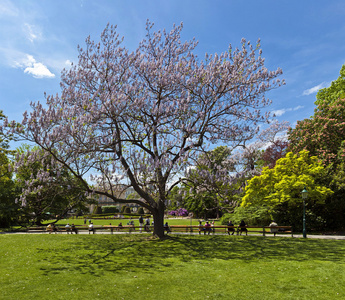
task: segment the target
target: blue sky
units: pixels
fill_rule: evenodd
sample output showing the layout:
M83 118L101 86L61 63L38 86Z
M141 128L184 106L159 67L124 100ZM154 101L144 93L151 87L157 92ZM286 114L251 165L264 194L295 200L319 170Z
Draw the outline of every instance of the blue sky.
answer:
M77 44L84 46L85 39L88 35L97 40L107 23L117 24L119 34L125 37L124 43L130 50L134 50L145 35L145 24L147 19L155 23L155 29L170 29L174 23L184 22L183 40L195 37L199 42L196 52L201 58L206 53L220 53L226 51L230 42L234 47L239 46L242 36L255 44L259 37L268 69L282 68L286 85L267 94L273 103L269 109L277 114L279 120L286 120L293 124L298 120L310 117L313 113L316 93L319 88L329 86L330 82L339 77L339 71L345 60L345 1L341 0L273 0L248 0L244 1L222 0L96 0L13 0L0 0L0 109L12 120L21 121L23 112L30 109L29 102L44 101L44 93L55 94L60 92L59 82L61 70L72 62L77 62Z

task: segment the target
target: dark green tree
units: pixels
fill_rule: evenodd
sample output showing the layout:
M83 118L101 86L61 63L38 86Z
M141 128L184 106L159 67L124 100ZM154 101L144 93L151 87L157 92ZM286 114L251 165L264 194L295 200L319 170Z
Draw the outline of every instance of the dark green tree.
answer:
M316 99L317 99L315 103L316 105L325 104L330 104L334 102L335 100L345 98L345 65L343 65L340 71L340 76L336 80L332 82L330 87L321 89L317 92Z
M7 227L15 223L18 218L18 211L20 206L15 200L19 195L19 191L13 179L13 174L10 170L11 158L13 154L13 151L9 150L9 143L12 138L10 135L4 135L2 131L0 131L0 227ZM2 122L5 116L1 110L0 113L0 121Z

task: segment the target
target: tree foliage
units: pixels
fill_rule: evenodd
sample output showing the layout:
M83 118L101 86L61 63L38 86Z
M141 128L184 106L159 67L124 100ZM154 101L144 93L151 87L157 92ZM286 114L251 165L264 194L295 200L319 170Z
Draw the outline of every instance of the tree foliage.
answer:
M319 184L318 180L321 180L325 175L325 170L318 158L314 156L309 156L309 151L303 150L297 155L291 152L287 153L286 157L278 160L275 167L272 169L265 167L260 176L255 176L248 182L241 206L248 206L260 204L272 208L282 203L286 202L290 205L295 206L302 203L301 192L304 187L308 187L309 194L308 197L308 202L313 203L324 203L326 198L333 193L329 188Z
M330 87L321 89L318 92L316 98L317 99L315 103L316 105L325 104L331 104L338 99L340 99L345 98L345 65L343 65L340 71L340 75L337 80L336 80L332 82Z
M184 205L188 210L193 212L195 216L207 218L208 217L219 217L222 211L232 210L236 203L233 192L238 189L237 178L236 176L230 174L234 169L233 162L230 158L231 154L231 150L225 146L219 146L212 150L201 153L195 163L194 167L189 169L186 176L183 181L184 185Z
M19 195L19 191L13 179L13 173L9 169L10 161L8 157L4 152L0 151L0 227L7 227L13 224L18 217L18 213L19 205L14 201Z
M13 224L18 217L18 213L19 205L15 203L15 199L19 196L19 191L13 178L13 173L10 169L11 161L12 156L14 152L9 149L9 143L13 137L9 134L5 134L2 132L0 132L0 227L7 227ZM6 117L1 110L0 113L0 121L3 121Z
M296 127L290 130L289 135L290 146L289 149L295 153L304 149L308 150L310 154L316 156L322 160L325 165L330 165L334 168L343 163L345 158L345 99L337 99L330 103L325 102L319 104L311 118L300 121L298 121Z
M264 162L264 166L266 166L270 168L273 168L278 160L286 155L289 143L287 141L279 140L273 144L267 147L263 152L261 157Z
M312 156L314 155L321 159L328 173L326 178L324 184L329 186L335 193L327 200L325 209L327 213L325 217L332 228L343 228L345 225L344 211L345 213L345 202L344 200L345 190L345 129L345 65L343 65L340 72L340 76L337 80L333 81L330 87L323 89L318 92L316 102L317 106L312 117L298 122L295 128L289 131L289 149L295 153L304 149L308 150Z
M65 216L71 209L82 210L86 210L85 206L88 201L85 195L85 191L81 187L79 183L65 167L57 169L54 165L56 163L50 154L39 149L35 150L35 160L33 158L30 146L22 145L17 151L16 160L19 167L15 167L15 175L17 186L22 192L18 202L21 204L20 212L22 221L27 222L32 222L38 225L42 224L42 221L50 219L59 219Z
M270 169L267 167L264 168L261 175L253 178L248 182L241 206L245 208L253 208L260 209L262 213L264 207L268 214L262 214L265 217L263 221L267 222L267 215L282 224L288 224L293 226L295 230L302 230L302 201L301 192L305 186L308 190L308 198L306 201L307 213L307 222L308 228L319 229L323 229L332 227L332 222L329 217L328 206L328 199L332 196L333 192L325 183L326 171L322 164L316 156L309 156L309 151L303 150L299 154L287 153L286 157L278 160L274 168Z
M258 122L267 121L268 115L261 114L261 110L271 103L265 96L265 92L282 84L277 77L282 70L269 71L265 68L259 43L254 47L243 38L240 49L229 48L225 53L210 55L206 54L204 59L199 59L194 53L197 41L180 42L181 26L174 26L170 32L164 31L152 32L152 24L148 21L146 37L134 52L127 50L117 33L115 26L107 26L101 36L99 44L87 38L85 48L79 48L79 62L62 73L62 95L47 96L47 106L37 103L33 104L31 114L26 113L20 127L13 123L9 124L18 137L34 142L53 156L57 163L66 167L82 184L87 192L102 193L118 202L139 204L151 212L154 218L154 235L164 237L163 220L166 200L175 175L187 167L200 148L213 144L227 142L231 147L251 138L257 132ZM119 199L111 188L120 181L132 186L141 199ZM103 192L92 190L85 177L91 172L97 174L97 185L103 187Z

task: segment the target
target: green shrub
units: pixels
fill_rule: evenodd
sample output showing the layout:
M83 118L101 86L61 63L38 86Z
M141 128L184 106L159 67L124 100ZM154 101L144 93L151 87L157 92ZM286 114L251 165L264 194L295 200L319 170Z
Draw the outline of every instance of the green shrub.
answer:
M138 212L138 214L143 215L144 214L144 210L143 207L139 207Z
M102 208L98 206L95 206L94 211L93 209L93 214L102 214Z
M102 208L102 212L103 214L107 214L118 213L119 211L119 209L115 206L103 206Z
M125 213L130 214L131 212L131 211L130 207L126 207L125 209Z
M126 205L122 205L121 209L121 213L124 213L127 207Z
M221 219L221 224L225 226L230 219L235 225L240 224L241 220L245 221L247 225L258 226L266 226L270 224L273 218L272 215L267 208L263 206L264 207L252 207L248 208L240 207L236 207L234 213L229 214L224 214Z

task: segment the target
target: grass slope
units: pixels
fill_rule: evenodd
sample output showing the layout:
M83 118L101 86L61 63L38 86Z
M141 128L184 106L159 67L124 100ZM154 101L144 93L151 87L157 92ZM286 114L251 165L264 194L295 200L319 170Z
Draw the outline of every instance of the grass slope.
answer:
M158 299L162 300L179 299L345 299L345 265L344 261L345 241L233 236L172 236L164 241L154 240L147 235L39 235L31 234L21 235L1 234L0 239L0 292L0 299L144 299Z

